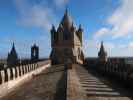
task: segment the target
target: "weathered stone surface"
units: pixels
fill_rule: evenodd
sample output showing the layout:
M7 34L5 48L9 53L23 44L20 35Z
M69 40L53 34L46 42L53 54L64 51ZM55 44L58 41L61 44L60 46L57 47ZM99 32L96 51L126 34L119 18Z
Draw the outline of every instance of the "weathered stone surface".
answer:
M76 71L79 78L80 83L83 89L84 89L84 94L85 92L87 96L87 100L132 100L132 93L129 92L128 89L125 88L120 86L119 85L108 80L94 71L89 70L88 72L85 68L84 68L80 66L76 66Z
M67 73L68 71L67 76L67 100L87 100L87 97L85 93L84 93L82 88L80 84L77 76L74 68L72 68L74 69L68 69ZM73 66L74 67L74 64Z
M12 93L8 94L9 95L5 97L0 100L66 100L66 71L64 71L64 66L53 66L53 68L49 68L48 70L44 71L40 74L34 75L33 76L32 80L31 80L28 82L24 84L18 88L15 89Z
M33 74L39 74L40 73L48 67L51 65L49 64L47 65L45 65L35 70L24 75L13 80L11 80L7 82L5 82L4 78L5 80L5 75L3 74L5 74L4 70L0 72L4 73L2 74L3 84L0 85L0 100L4 100L1 98L4 96L8 96L8 94L9 94L14 90L18 88L16 87L21 87L21 85L28 81L32 79Z
M117 87L109 81L105 80L107 79L102 78L94 73L88 71L82 67L78 65L75 65L71 68L73 69L65 69L67 68L63 66L65 65L60 65L56 66L53 66L42 72L38 74L31 74L32 77L30 79L28 76L27 80L29 80L29 81L18 87L14 88L15 89L11 92L7 94L8 95L0 99L1 100L132 100L131 93L127 92L129 91L117 85ZM5 89L10 87L2 87L5 88Z

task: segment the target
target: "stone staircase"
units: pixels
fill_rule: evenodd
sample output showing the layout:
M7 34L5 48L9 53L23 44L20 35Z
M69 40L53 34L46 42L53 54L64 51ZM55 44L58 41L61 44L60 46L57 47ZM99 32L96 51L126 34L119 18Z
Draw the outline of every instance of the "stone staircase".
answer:
M76 72L79 78L80 83L85 93L89 98L91 96L96 97L102 97L107 98L114 97L112 98L120 97L119 100L121 97L124 98L121 100L130 100L127 96L128 93L124 93L126 92L121 88L118 88L116 85L116 87L110 83L110 82L103 78L99 76L96 72L92 71L89 71L84 68L84 67L77 65L76 68ZM122 97L127 97L125 98ZM104 98L100 99L101 100ZM116 98L115 100L117 100Z

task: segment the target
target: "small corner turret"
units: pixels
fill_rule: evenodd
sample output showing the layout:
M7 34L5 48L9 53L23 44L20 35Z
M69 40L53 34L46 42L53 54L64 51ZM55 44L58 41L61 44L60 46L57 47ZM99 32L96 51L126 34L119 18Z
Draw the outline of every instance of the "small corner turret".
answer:
M38 61L39 59L39 48L35 43L32 47L31 45L31 61L34 62Z
M8 53L7 62L7 67L12 67L16 66L19 62L18 55L16 51L14 42L13 42L11 51Z
M101 43L100 51L98 53L98 61L101 63L106 63L107 61L107 53L104 48L103 41Z

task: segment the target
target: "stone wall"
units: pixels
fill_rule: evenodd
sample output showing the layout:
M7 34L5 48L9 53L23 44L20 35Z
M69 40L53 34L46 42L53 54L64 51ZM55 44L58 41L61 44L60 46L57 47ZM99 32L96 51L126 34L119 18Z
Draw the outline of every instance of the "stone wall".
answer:
M25 65L17 66L13 68L8 68L4 70L1 70L0 73L0 97L1 97L12 91L16 87L22 84L30 79L31 79L34 74L38 74L39 73L45 69L50 66L50 61L43 61L35 63Z

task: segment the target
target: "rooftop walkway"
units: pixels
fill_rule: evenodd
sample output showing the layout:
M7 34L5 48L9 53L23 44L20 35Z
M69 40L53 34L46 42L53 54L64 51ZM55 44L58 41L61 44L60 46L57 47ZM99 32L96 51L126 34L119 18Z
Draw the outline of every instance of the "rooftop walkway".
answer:
M65 97L66 93L65 94L66 90L66 87L65 89L66 85L65 83L66 79L66 71L64 70L64 66L60 65L61 66L53 66L45 70L41 73L36 75L33 75L32 79L30 79L30 80L19 87L17 88L6 96L1 99L2 100L65 100L66 96ZM59 96L60 98L60 99L58 98Z
M6 96L5 96L0 100L132 100L132 97L131 97L133 93L131 93L125 89L114 84L99 75L95 72L86 70L83 66L77 65L73 65L72 68L66 69L67 68L63 65L55 65L57 66L53 66L49 67L41 72L41 73L34 75L32 75L32 78L28 81L20 86L18 87Z

